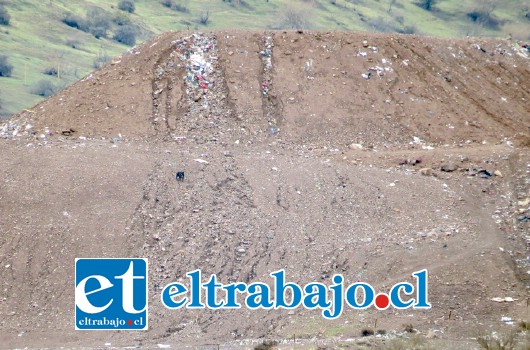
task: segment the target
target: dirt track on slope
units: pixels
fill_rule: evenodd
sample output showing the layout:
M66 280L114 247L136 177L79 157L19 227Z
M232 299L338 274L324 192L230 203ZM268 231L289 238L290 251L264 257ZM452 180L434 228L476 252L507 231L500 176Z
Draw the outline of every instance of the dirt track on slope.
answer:
M529 193L530 62L517 43L471 39L451 40L412 36L314 32L221 32L213 33L167 33L149 41L52 98L0 124L0 233L0 343L8 347L91 347L169 344L175 346L226 343L246 339L285 338L359 338L362 329L377 325L391 334L402 332L404 324L412 324L419 333L457 344L485 331L510 329L500 318L527 319L528 251L528 204L522 205ZM326 282L336 272L351 281L366 280L382 291L423 268L429 269L431 311L348 311L337 321L323 321L318 312L299 309L293 313L286 310L171 311L161 307L160 288L199 267L206 274L216 273L222 282L270 281L269 273L284 268L290 280L303 284L315 281ZM76 257L149 257L150 275L150 331L134 333L74 331L73 261ZM205 88L188 79L187 67L199 42L206 50ZM186 171L186 181L177 183L174 172ZM495 303L493 297L513 297L515 302ZM420 168L431 168L432 176L421 175ZM496 175L482 179L480 169ZM449 165L457 170L450 172L441 171Z

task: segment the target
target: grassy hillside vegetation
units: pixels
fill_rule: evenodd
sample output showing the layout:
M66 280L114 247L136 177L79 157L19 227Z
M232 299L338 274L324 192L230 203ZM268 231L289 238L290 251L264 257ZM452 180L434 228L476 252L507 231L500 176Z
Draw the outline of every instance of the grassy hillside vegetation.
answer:
M95 0L90 1L70 0L0 0L0 55L6 56L6 63L12 67L10 74L2 74L2 66L0 61L0 117L4 117L33 105L44 97L69 85L134 45L157 33L184 29L203 30L226 28L255 29L278 29L299 28L321 30L374 31L411 33L450 37L459 37L464 35L503 37L511 33L514 38L525 40L530 37L530 2L517 0L291 0Z

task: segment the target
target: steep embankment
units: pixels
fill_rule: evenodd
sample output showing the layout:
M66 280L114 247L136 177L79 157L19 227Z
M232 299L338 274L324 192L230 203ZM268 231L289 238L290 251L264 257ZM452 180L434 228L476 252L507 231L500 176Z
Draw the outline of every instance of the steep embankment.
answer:
M452 341L472 336L488 327L501 328L500 316L524 318L526 230L524 199L528 197L529 67L528 53L515 43L467 40L445 40L411 36L313 32L222 32L214 33L168 33L152 39L118 61L89 76L58 95L10 119L0 127L2 187L0 191L0 281L1 340L8 345L80 346L220 343L249 338L359 336L361 329L375 325L390 332L401 331L403 323L410 323L422 333ZM384 290L417 270L429 268L432 311L348 311L337 321L323 321L317 311L295 310L168 311L159 302L161 287L200 267L205 274L216 273L222 281L269 281L268 273L284 267L289 279L304 284L313 281L328 282L333 273L342 273L348 281L367 281ZM84 333L73 331L73 262L76 257L144 256L150 259L150 331L143 333ZM494 303L491 298L509 296L518 300L511 303ZM187 172L183 184L175 181L175 171Z

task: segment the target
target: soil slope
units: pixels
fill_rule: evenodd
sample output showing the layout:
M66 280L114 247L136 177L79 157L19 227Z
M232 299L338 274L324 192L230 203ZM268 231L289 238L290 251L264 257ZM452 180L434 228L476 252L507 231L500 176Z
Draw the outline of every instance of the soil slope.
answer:
M510 329L500 318L526 319L528 274L527 255L530 185L530 63L527 50L514 42L473 39L453 40L411 36L329 32L225 32L207 33L180 32L159 35L53 97L0 125L0 345L7 347L80 347L182 345L222 344L232 348L253 340L297 338L358 342L363 329L375 326L395 335L403 331L403 324L411 324L420 334L469 349L480 332ZM166 310L159 301L161 288L199 267L207 275L214 273L223 281L270 281L269 273L284 268L290 280L302 284L319 281L330 284L329 277L341 272L348 281L366 281L383 290L425 268L429 270L431 311L345 311L338 321L323 321L318 311ZM133 333L74 331L74 259L82 257L134 257L149 257L150 331ZM175 171L186 171L183 183L175 181ZM501 303L490 300L496 297L511 297L516 301Z

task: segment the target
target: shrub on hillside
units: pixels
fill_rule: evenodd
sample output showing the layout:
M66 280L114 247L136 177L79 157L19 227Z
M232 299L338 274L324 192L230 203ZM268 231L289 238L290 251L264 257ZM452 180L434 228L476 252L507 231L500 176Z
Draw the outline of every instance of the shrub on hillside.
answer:
M474 0L474 7L469 11L466 14L472 21L477 23L482 26L487 27L494 29L498 29L501 23L496 17L493 12L494 12L497 6L497 2L494 0Z
M298 5L292 5L292 4L284 7L280 14L280 19L276 29L309 29L314 25L312 20L313 14L310 7L306 7Z
M470 18L472 21L477 23L483 26L488 27L494 29L498 29L500 24L499 20L498 20L493 16L492 15L477 9L470 11L466 14L468 18Z
M4 6L0 4L0 25L9 25L10 23L11 16L9 14L7 10Z
M174 5L174 1L170 0L162 0L161 3L164 6L168 8L172 9L173 5Z
M66 13L63 18L62 22L71 27L74 28L81 30L86 31L87 28L86 21L81 17L72 13Z
M432 11L434 8L435 3L439 0L422 0L418 2L417 5L424 9L428 11Z
M130 18L126 15L122 13L118 13L113 19L113 21L116 25L120 26L132 24Z
M31 93L41 96L46 97L52 96L57 90L57 88L51 81L43 79L43 80L38 81L34 87L32 88Z
M199 18L199 23L203 25L207 26L209 22L209 10L207 10L202 13L201 14Z
M397 30L397 32L404 34L416 34L417 32L417 28L413 25L407 25L401 30Z
M162 0L161 3L164 6L173 10L178 11L184 13L189 13L190 11L188 7L187 7L185 3L180 3L170 0Z
M10 77L12 73L13 67L8 61L8 57L4 55L0 55L0 77Z
M100 68L106 64L112 61L112 57L109 56L104 54L100 54L94 59L93 66L95 69L99 69Z
M250 10L254 9L253 8L249 3L244 0L223 0L223 2L230 4L230 5L235 7L237 6L249 9ZM337 0L331 0L330 2L334 5L338 5L336 1ZM315 2L314 2L313 6L317 6L317 7L322 4ZM324 9L326 8L324 7L323 7Z
M107 37L107 33L111 26L112 21L110 16L107 12L102 9L98 7L91 7L87 12L86 20L87 24L88 31L95 37L99 39Z
M188 13L190 12L189 8L184 5L183 5L176 3L175 3L173 7L174 10L177 11L184 13Z
M368 24L376 31L379 32L393 32L398 31L398 28L392 23L386 20L386 18L380 16L376 18L368 20Z
M98 7L92 7L87 10L86 19L72 13L66 13L63 18L62 22L71 27L90 33L95 37L99 39L107 37L107 33L110 29L112 25L113 20L110 14L104 10Z
M278 342L273 340L265 340L260 344L254 347L254 350L268 350L275 349L278 344Z
M49 67L45 69L44 69L42 73L46 75L55 76L59 75L58 74L58 69L55 67Z
M133 1L129 0L123 0L119 2L118 7L120 10L125 11L130 13L134 13L135 11L135 5Z
M135 45L136 41L136 29L133 27L129 25L124 25L126 26L120 26L115 32L113 39L118 42L127 45L131 46Z

